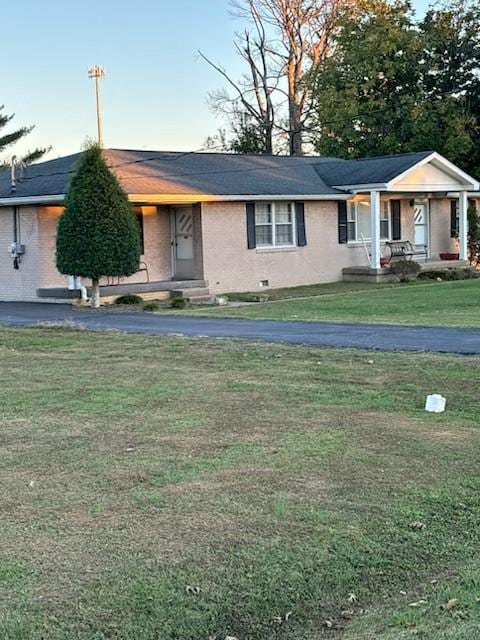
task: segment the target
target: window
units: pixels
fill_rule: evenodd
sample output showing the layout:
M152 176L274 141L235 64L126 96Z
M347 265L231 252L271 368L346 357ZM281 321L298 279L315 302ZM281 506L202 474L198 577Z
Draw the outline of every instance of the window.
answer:
M380 220L380 238L386 240L391 239L391 222L390 205L390 201L385 201L381 207Z
M294 239L294 207L293 203L276 202L274 203L256 203L255 208L255 220L256 242L257 247L275 247L292 246L295 244Z
M359 242L363 240L371 240L371 209L369 201L353 201L349 203L348 219L347 223L348 227L348 242ZM391 238L391 219L390 202L386 201L381 204L380 219L380 239L387 240Z
M137 222L139 226L140 236L140 240L141 254L144 254L144 227L143 212L142 207L134 207L134 214L136 218Z

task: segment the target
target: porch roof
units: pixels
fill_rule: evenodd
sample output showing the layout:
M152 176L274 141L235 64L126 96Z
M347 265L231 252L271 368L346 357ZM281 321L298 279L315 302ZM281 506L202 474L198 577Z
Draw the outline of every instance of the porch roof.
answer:
M425 151L387 156L366 158L354 160L338 160L328 163L316 165L316 170L325 182L335 188L356 192L371 190L419 192L453 192L460 190L478 191L480 187L479 182L439 154L432 151Z

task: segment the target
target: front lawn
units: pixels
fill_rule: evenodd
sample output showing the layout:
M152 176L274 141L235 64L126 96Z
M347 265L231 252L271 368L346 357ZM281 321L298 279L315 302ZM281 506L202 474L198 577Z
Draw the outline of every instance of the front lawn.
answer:
M192 312L201 314L263 319L381 323L396 324L480 327L480 280L470 280L438 283L416 283L377 288L373 287L358 291L346 291L338 290L329 295L321 295L303 299L253 304L237 308L223 307L209 310L204 308Z
M1 329L0 568L0 637L5 640L221 640L230 634L239 640L402 639L417 635L425 640L470 640L480 635L480 555L479 404L477 372L480 358L401 353L391 354L234 342L93 333L53 329ZM427 392L443 392L449 401L446 414L426 414L422 408Z

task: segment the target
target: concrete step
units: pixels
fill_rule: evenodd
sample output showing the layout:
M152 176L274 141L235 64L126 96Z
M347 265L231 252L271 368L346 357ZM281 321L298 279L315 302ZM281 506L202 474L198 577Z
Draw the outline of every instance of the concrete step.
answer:
M181 288L172 290L171 293L172 297L180 297L184 298L189 299L196 297L200 297L209 296L210 294L208 287L192 287L190 288Z
M208 287L208 280L174 280L176 279L170 281L172 290L176 289L180 289L201 288Z
M210 295L206 295L204 296L199 296L189 297L188 300L190 304L212 304L214 300L214 296Z

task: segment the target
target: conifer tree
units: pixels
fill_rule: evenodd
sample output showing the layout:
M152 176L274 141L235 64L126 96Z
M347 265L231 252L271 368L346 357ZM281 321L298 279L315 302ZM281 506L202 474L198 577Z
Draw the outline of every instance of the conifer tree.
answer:
M2 134L1 131L3 129L10 123L14 116L14 114L8 114L4 113L4 106L0 104L0 154L1 154L21 140L33 130L33 127L21 127L18 129ZM29 164L39 159L50 150L50 147L46 148L38 148L25 154L23 157L18 159L21 162L25 164ZM0 171L8 166L9 162L7 158L0 157Z
M127 196L117 179L107 166L100 147L95 145L87 149L83 154L66 199L65 211L60 218L57 233L57 250L56 261L58 270L63 274L79 276L91 279L92 283L91 307L98 307L100 303L99 288L99 279L108 276L130 276L138 270L140 255L140 235L139 228Z

